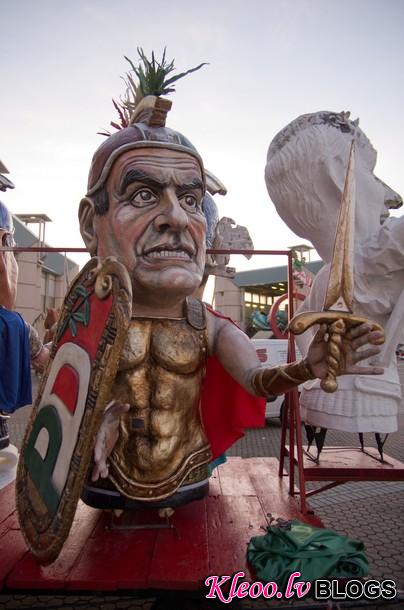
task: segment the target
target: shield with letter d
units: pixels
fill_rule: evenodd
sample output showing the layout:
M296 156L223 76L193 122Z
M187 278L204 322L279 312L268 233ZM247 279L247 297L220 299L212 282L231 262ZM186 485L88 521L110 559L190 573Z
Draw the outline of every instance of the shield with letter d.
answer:
M70 530L86 474L90 465L96 436L117 370L120 355L130 320L132 299L130 278L124 266L110 256L102 261L94 257L75 279L65 298L47 368L42 381L25 436L18 466L16 487L18 513L22 531L30 549L43 564L48 564L56 559Z

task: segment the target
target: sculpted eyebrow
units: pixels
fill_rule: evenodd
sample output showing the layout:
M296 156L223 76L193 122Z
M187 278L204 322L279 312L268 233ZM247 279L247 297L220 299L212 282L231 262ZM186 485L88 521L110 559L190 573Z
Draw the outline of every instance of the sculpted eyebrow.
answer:
M146 173L140 170L132 169L126 173L124 177L120 186L119 193L121 195L124 193L129 185L134 182L141 182L151 187L158 188L164 187L165 183L160 181Z
M185 183L178 186L178 190L182 190L181 191L185 190L198 188L203 191L204 186L203 183L200 179L196 178L189 183Z

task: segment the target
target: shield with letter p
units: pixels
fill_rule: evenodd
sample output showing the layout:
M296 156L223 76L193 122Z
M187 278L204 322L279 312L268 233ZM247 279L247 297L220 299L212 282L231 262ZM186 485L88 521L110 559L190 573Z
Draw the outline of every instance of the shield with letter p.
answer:
M56 559L70 530L86 474L90 465L96 436L117 370L120 355L130 320L132 299L130 278L124 266L110 256L102 262L94 257L75 279L64 301L47 368L42 381L23 443L17 473L17 508L22 531L30 549L44 565Z

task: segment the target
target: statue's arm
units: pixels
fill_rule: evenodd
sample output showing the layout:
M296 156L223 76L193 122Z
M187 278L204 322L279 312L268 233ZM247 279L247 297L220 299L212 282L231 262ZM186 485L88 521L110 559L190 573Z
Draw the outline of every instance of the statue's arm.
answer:
M251 394L256 394L252 383L253 375L262 367L252 343L246 335L235 325L228 320L216 317L215 315L208 311L207 316L208 342L210 355L215 354L218 358L228 373L242 386Z
M209 311L207 318L208 330L209 351L217 356L228 373L249 392L254 395L265 397L284 393L306 381L316 378L324 378L327 374L327 325L322 325L313 338L307 356L302 360L289 364L273 367L261 367L253 345L247 336L236 326L229 321L215 316ZM371 326L367 324L362 324L349 330L344 337L343 356L338 374L383 374L383 368L371 366L361 367L356 364L378 353L381 349L375 345L382 337L382 333L375 331L371 331Z
M208 327L209 351L217 356L228 373L251 394L264 397L281 394L307 380L312 379L313 375L306 359L299 362L277 367L262 367L252 342L239 328L226 319L219 318L208 312Z
M29 336L29 340L30 352L31 363L35 370L40 371L40 372L44 370L47 364L49 358L50 352L49 348L43 344L36 329L31 325L27 323L27 328Z
M16 292L18 273L18 269L15 261L14 256L11 252L0 252L0 305L10 310L14 309L16 297Z

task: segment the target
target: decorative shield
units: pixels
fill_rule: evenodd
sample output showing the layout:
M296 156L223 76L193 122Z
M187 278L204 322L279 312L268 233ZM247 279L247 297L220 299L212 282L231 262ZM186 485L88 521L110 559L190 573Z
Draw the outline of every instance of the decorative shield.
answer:
M94 257L75 279L65 299L46 371L43 377L23 443L17 473L17 508L22 531L29 547L42 564L48 564L56 559L70 530L85 477L89 468L96 436L116 373L120 355L130 320L132 299L130 278L124 266L111 256L102 262Z

